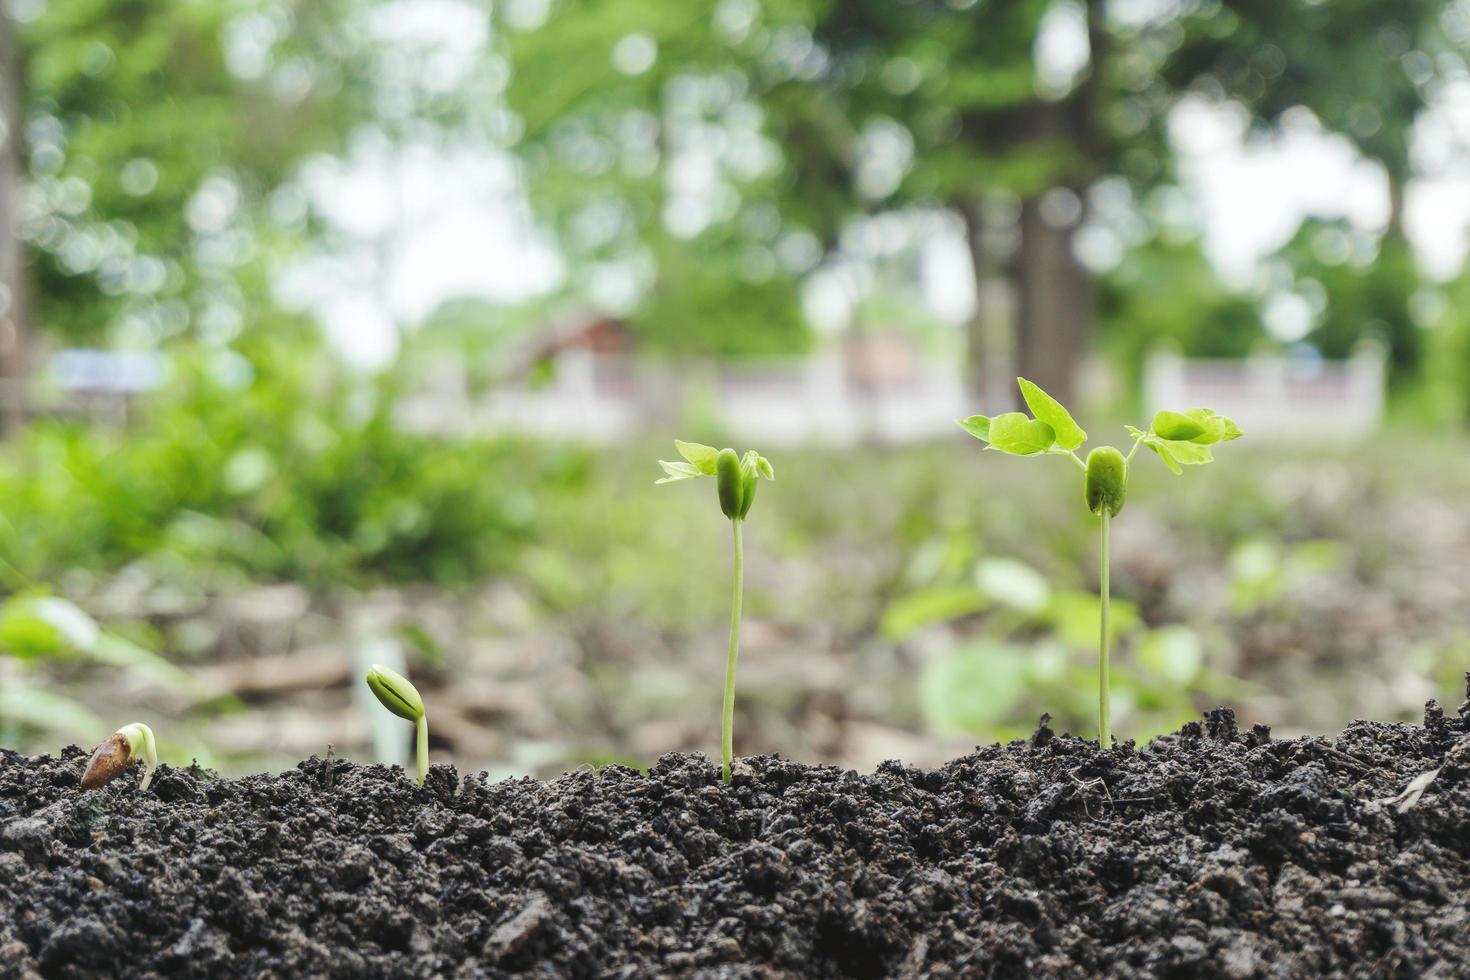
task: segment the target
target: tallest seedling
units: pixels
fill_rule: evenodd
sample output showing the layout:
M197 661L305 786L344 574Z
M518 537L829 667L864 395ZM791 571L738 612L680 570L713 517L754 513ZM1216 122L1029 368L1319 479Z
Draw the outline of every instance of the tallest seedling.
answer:
M1071 458L1085 473L1084 492L1088 510L1100 518L1100 556L1099 747L1111 746L1109 667L1109 522L1121 511L1126 497L1129 464L1140 445L1147 445L1176 476L1182 473L1182 465L1197 465L1212 462L1211 445L1240 437L1241 431L1233 421L1203 407L1184 412L1158 411L1147 433L1127 425L1133 444L1126 456L1110 445L1092 449L1085 461L1076 453L1088 438L1064 407L1031 381L1017 379L1031 417L1017 411L990 418L978 414L957 423L992 449L1018 456L1060 455Z
M722 512L731 522L733 537L733 596L722 710L722 777L726 783L730 782L733 753L734 690L743 592L743 560L742 525L752 506L759 478L775 479L770 462L752 450L745 453L743 459L731 448L718 450L709 446L676 440L675 444L684 461L659 461L667 476L655 482L660 484L708 476L716 477L718 497Z

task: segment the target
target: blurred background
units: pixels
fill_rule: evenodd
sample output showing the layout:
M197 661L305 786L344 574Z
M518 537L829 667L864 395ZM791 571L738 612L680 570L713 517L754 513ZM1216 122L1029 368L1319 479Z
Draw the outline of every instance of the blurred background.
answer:
M403 667L425 692L436 758L504 775L715 749L729 591L729 538L709 481L654 488L675 437L761 450L776 466L751 518L735 748L868 768L889 757L933 765L980 742L1027 735L1046 711L1062 729L1094 731L1097 533L1070 463L984 453L952 420L1015 407L1014 375L1030 377L1069 405L1097 443L1119 443L1156 408L1207 405L1236 418L1248 436L1178 477L1143 457L1114 534L1115 730L1141 741L1222 702L1279 733L1333 732L1353 718L1416 719L1430 696L1458 706L1470 664L1470 1L1430 0L0 0L0 745L34 752L95 741L125 722L150 721L167 757L241 773L323 753L402 760L412 729L369 702L359 676L374 660Z

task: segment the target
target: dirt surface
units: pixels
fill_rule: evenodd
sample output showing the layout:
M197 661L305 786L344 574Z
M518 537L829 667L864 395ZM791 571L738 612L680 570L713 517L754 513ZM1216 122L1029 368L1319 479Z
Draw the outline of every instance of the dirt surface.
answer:
M1431 703L1422 726L1357 723L1337 737L1273 741L1263 728L1242 734L1223 709L1147 746L1107 751L1042 726L1030 740L983 749L931 772L886 762L871 776L766 757L742 760L730 788L702 757L667 755L646 776L620 767L490 784L437 765L422 789L394 769L312 759L283 774L221 780L204 770L163 767L143 793L134 774L89 794L77 788L86 753L70 747L57 758L0 753L0 974L7 976L659 976L1463 977L1470 973L1470 701L1451 719ZM1412 808L1393 801L1417 775L1440 769Z

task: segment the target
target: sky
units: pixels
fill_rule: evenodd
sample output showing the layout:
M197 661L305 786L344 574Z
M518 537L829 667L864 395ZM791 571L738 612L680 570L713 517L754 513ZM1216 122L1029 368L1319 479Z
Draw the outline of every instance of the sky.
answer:
M311 162L301 177L314 206L336 231L333 245L287 272L278 287L283 300L314 312L339 350L361 366L380 366L392 359L402 332L418 325L444 300L469 296L514 304L554 290L564 273L562 258L531 218L508 155L479 146L431 150L411 142L395 144L370 134L355 142L346 158ZM1269 138L1249 132L1246 114L1238 107L1188 99L1172 113L1169 131L1179 157L1180 191L1172 200L1179 221L1198 230L1207 256L1228 286L1244 291L1258 286L1262 260L1287 243L1305 218L1340 219L1371 236L1382 230L1388 215L1387 184L1377 165L1360 158L1347 140L1325 131L1308 112L1293 113ZM1414 159L1420 176L1406 194L1405 228L1427 273L1441 279L1458 273L1470 244L1470 164L1462 150L1470 141L1470 80L1451 84L1415 131ZM376 27L382 35L434 47L438 85L453 86L487 41L483 29L474 27L456 0L403 0L379 9ZM911 219L923 224L921 285L925 302L940 319L960 323L969 315L974 297L965 247L955 224L922 214ZM1046 24L1038 44L1038 89L1058 90L1086 68L1086 30L1064 4ZM841 328L870 279L852 262L835 262L809 277L807 312L819 330ZM1116 224L1109 226L1105 184L1094 197L1095 223L1077 237L1082 259L1100 270L1117 260L1128 243ZM631 42L608 53L617 70L629 70ZM657 54L644 46L634 52L645 69Z

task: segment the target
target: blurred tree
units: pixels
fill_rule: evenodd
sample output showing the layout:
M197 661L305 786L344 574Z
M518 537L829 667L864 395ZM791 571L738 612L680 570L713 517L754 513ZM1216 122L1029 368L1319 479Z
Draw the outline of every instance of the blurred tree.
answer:
M25 404L21 392L25 369L29 324L28 314L29 292L24 269L24 253L19 234L19 217L24 169L22 86L22 70L19 46L8 5L0 2L0 434L18 428L24 420Z
M1410 147L1414 129L1446 61L1464 67L1464 54L1444 36L1441 19L1451 5L1442 0L1341 0L1328 4L1274 2L1270 0L1229 0L1185 5L1182 17L1153 27L1171 34L1174 48L1160 68L1160 76L1173 92L1236 100L1264 127L1277 127L1290 112L1306 109L1327 129L1348 138L1362 155L1383 167L1390 207L1377 261L1368 266L1322 269L1302 236L1284 254L1294 263L1302 263L1327 291L1330 314L1311 339L1324 342L1327 353L1341 353L1366 331L1380 335L1389 344L1396 377L1407 378L1418 368L1421 342L1407 305L1421 278L1409 252L1403 225L1404 191L1413 174Z
M800 4L768 4L814 53L809 70L775 81L764 101L777 114L791 172L791 198L830 248L849 215L911 206L948 208L960 216L972 264L977 304L968 332L971 382L979 389L987 355L999 345L1012 350L1019 371L1066 399L1093 305L1088 280L1070 247L1071 234L1083 218L1083 191L1098 157L1095 72L1087 71L1039 93L1034 50L1051 0L1019 0L1007 4L927 1L899 4L870 0L813 0ZM1066 7L1087 23L1095 61L1100 52L1099 3ZM990 322L1008 303L993 293L1008 281L1015 297L1016 330L1010 339L1007 324Z
M1148 350L1162 341L1198 357L1243 357L1264 339L1257 302L1253 296L1226 290L1202 253L1197 241L1175 242L1157 237L1130 250L1116 267L1099 277L1099 337L1102 347L1126 373L1134 391Z
M754 54L737 40L745 29L730 12L737 5L681 0L605 0L597 5L508 3L497 8L495 37L511 70L505 101L516 115L515 133L506 141L523 169L535 211L552 230L569 263L567 289L608 313L626 316L631 326L662 348L691 353L738 355L800 349L806 342L796 280L816 259L808 231L785 219L781 203L781 153L768 134L766 112L753 89Z
M1310 296L1317 312L1310 332L1304 337L1328 357L1347 357L1360 339L1375 339L1389 346L1394 379L1402 382L1416 377L1424 343L1423 330L1411 319L1410 304L1422 281L1408 242L1402 234L1386 233L1377 243L1365 242L1354 250L1338 243L1364 238L1342 222L1308 221L1281 253L1294 275L1296 292Z
M264 277L254 271L293 228L302 207L271 197L305 155L334 148L367 109L342 76L351 31L339 31L353 5L341 0L307 4L252 0L200 3L181 0L70 0L26 4L17 31L22 52L29 181L21 233L32 254L28 272L34 278L34 318L47 332L77 343L117 339L136 345L152 343L195 329L226 335L239 328L245 290L264 300ZM273 205L277 221L264 220Z
M525 124L514 150L526 167L538 209L554 226L588 287L608 278L610 261L650 282L641 320L700 339L690 346L750 348L754 331L786 335L796 325L794 278L837 245L841 231L853 216L917 206L952 209L962 217L981 299L970 333L975 375L999 328L985 318L1001 306L988 295L998 277L1016 286L1016 360L1024 372L1066 397L1093 305L1088 277L1072 253L1071 234L1084 217L1084 191L1102 156L1098 106L1105 36L1101 0L1078 4L1023 0L1004 4L930 0L898 4L880 0L727 0L697 4L624 0L588 7L557 3L524 24L511 3L501 33L512 65L509 103ZM1045 16L1058 7L1082 26L1093 62L1039 90L1034 51ZM723 317L693 319L686 310L739 310L753 302L792 316L743 318L744 331L715 330Z

